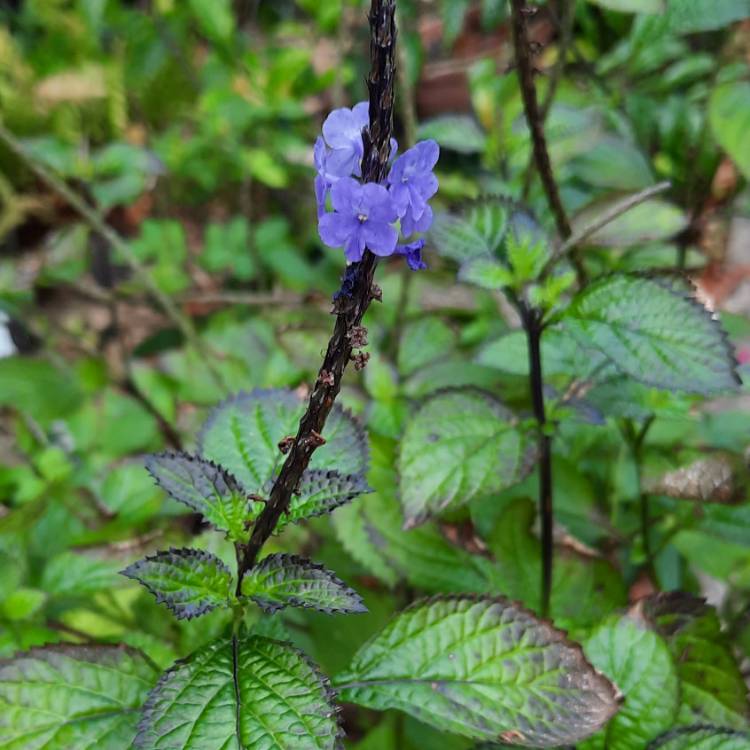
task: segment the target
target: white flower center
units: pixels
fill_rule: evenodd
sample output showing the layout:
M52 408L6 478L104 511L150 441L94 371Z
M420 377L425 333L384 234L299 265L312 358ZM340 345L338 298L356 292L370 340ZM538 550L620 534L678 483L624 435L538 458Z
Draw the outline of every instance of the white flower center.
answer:
M366 214L360 213L357 217L360 223L365 223L363 222L367 221L368 217Z

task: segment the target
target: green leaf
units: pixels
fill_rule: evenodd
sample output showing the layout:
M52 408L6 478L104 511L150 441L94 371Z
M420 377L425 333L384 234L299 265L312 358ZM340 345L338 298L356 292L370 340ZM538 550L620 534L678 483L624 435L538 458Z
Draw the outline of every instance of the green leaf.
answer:
M165 604L178 619L191 619L202 615L218 607L229 605L232 574L221 560L211 553L201 550L185 548L159 552L136 562L127 567L121 574L142 583L156 598L157 602Z
M491 290L498 290L513 286L514 276L511 270L497 260L490 257L477 257L462 265L458 278L461 281L473 284L481 288Z
M52 596L84 596L111 588L119 567L116 563L105 559L98 559L68 551L60 554L50 559L44 569L41 585L43 589Z
M446 115L432 119L420 124L418 130L418 140L434 139L443 148L463 154L481 153L485 149L487 138L474 117L467 115Z
M717 319L696 300L685 284L674 280L625 275L604 277L590 285L575 298L562 318L566 329L578 338L582 345L596 348L608 357L620 371L643 383L654 387L706 394L732 390L739 382L732 348Z
M324 567L304 558L288 554L274 554L266 557L250 570L242 581L242 594L250 597L267 612L272 613L286 606L311 608L328 613L362 613L367 611L360 595Z
M679 700L679 686L677 674L667 645L660 636L651 630L643 619L625 616L610 618L595 630L584 645L585 652L591 663L617 685L625 699L624 705L603 731L583 745L582 750L641 750L653 739L671 727L676 716Z
M135 750L197 750L240 748L244 750L334 750L340 747L339 730L328 681L304 655L292 646L259 636L241 639L215 641L174 664L161 678L146 702L134 746Z
M214 409L199 435L199 450L203 457L215 462L232 473L250 494L266 496L285 459L277 444L286 437L295 435L307 403L293 392L282 389L254 391L231 397ZM309 515L325 513L368 489L362 480L367 467L368 456L366 436L361 427L351 414L335 404L325 427L326 444L315 451L290 510L290 520L296 521Z
M607 135L598 141L588 150L574 159L570 166L577 177L589 186L625 191L637 191L654 184L654 177L649 162L638 147L625 140ZM656 0L658 4L664 0Z
M747 729L750 718L746 685L727 637L722 631L716 611L707 605L704 600L682 592L672 592L653 596L644 601L644 613L651 619L670 648L680 681L680 704L677 722L683 725L706 725L710 724L738 729Z
M188 0L188 5L202 31L212 42L228 43L233 35L235 23L231 0Z
M408 527L413 527L445 509L466 504L475 496L499 491L519 481L531 470L531 443L516 424L512 413L492 397L480 391L468 390L455 390L440 393L427 400L408 424L401 445L399 460L401 499Z
M662 13L666 7L666 0L588 0L610 10L631 13Z
M338 540L352 557L380 580L391 587L403 580L425 592L470 592L483 593L492 591L491 563L481 556L473 555L448 541L435 524L428 523L405 532L399 503L393 495L377 493L363 502L340 508L332 517Z
M456 341L456 334L449 326L437 317L425 317L409 323L404 327L398 352L398 371L405 376L409 376L432 362L444 358L453 351Z
M750 127L750 82L740 81L716 87L711 95L709 106L709 119L715 138L732 159L746 178L750 179L750 150L747 143L747 134Z
M35 649L0 663L0 745L6 750L118 750L129 747L136 730L137 712L157 678L156 669L141 653L126 647L100 646L48 646Z
M673 730L663 735L649 745L647 750L750 750L750 734L722 727L702 726L695 726Z
M263 502L249 500L248 494L231 473L214 463L185 453L164 453L149 456L146 461L146 468L160 487L176 500L202 515L215 528L226 532L231 541L246 540L248 535L246 521L254 519L264 507Z
M470 6L470 0L441 0L441 14L443 22L443 34L446 45L451 45L456 39L462 31L466 16Z
M737 21L750 17L750 0L669 0L666 21L672 31L678 33L693 33L702 32L724 28Z
M636 206L598 230L586 240L586 244L620 248L671 239L687 226L688 220L682 209L667 201L656 198L646 201ZM596 200L580 211L573 219L573 227L577 230L589 226L592 222L622 200L622 193L614 196Z
M379 710L397 708L442 730L479 740L503 740L542 748L577 742L595 731L610 719L619 707L614 687L588 664L579 646L567 640L565 634L506 599L457 596L418 601L399 615L356 653L350 668L335 681L341 699Z
M455 215L444 213L436 215L429 237L436 247L440 255L462 262L469 260L478 256L496 254L502 246L507 228L509 215L509 204L505 199L489 197L476 202L462 215Z

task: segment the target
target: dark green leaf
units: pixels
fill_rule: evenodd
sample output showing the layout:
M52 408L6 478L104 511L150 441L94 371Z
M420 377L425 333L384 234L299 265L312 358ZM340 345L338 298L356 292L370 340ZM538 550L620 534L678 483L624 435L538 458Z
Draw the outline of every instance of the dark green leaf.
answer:
M626 700L620 711L603 730L583 745L581 750L641 750L653 739L671 727L676 717L679 701L679 686L678 677L667 645L659 635L651 630L642 618L624 616L611 618L595 629L584 645L585 652L592 664L616 684Z
M329 513L340 506L349 502L360 495L367 493L371 491L366 481L362 475L343 475L331 470L313 469L305 471L299 485L299 494L293 495L289 508L277 529L283 527L287 521L296 521Z
M647 750L750 750L750 734L722 727L702 726L697 726L673 730L663 735L649 745Z
M563 317L564 327L578 338L582 345L596 348L608 357L620 371L645 384L661 388L706 394L731 390L738 384L733 351L717 319L696 300L685 284L677 281L626 275L606 276L593 283L575 298Z
M237 480L227 471L214 463L195 456L181 453L164 453L147 457L146 468L160 486L176 500L202 515L212 526L227 533L228 537L234 541L246 539L248 533L245 522L258 516L263 507L263 503L249 500L246 492Z
M479 740L502 740L539 747L550 747L578 742L606 723L618 709L615 688L588 664L579 646L568 641L563 633L503 598L441 597L414 603L358 651L349 670L335 680L342 699L380 710L398 708L442 730Z
M135 750L198 750L238 748L242 750L334 750L340 747L339 730L328 682L302 653L289 645L258 636L239 641L235 639L216 641L179 661L163 675L148 697L134 745Z
M124 647L102 646L48 646L35 649L0 663L0 745L7 750L118 750L129 747L136 730L137 712L157 678L157 670L140 652Z
M328 613L361 613L367 611L360 596L326 568L311 561L294 555L284 554L274 554L266 557L250 570L242 581L242 594L250 597L266 611L272 613L286 606L311 608Z
M123 575L141 582L156 598L157 602L165 604L179 619L190 619L204 614L220 606L228 606L230 597L231 573L221 560L209 552L195 549L170 549L135 562L122 571Z
M701 599L681 592L672 592L651 597L645 602L644 610L668 644L674 660L680 680L680 705L677 723L684 725L710 724L738 729L747 729L750 718L746 685L727 638L722 631L716 611Z
M402 441L399 460L401 499L408 526L414 526L447 508L463 505L476 496L498 491L519 481L531 468L529 440L517 425L512 413L492 397L482 392L470 390L461 391L455 390L437 394L425 402L409 423Z

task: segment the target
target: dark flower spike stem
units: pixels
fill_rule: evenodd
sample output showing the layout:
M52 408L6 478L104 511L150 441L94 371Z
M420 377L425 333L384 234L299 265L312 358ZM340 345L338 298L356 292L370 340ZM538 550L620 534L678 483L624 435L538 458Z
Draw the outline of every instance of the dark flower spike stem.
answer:
M320 445L319 436L323 434L326 421L340 389L344 371L353 354L353 332L360 327L365 313L377 293L372 284L378 257L366 250L362 261L347 268L341 291L335 296L336 321L319 374L311 393L307 410L301 420L299 429L269 496L267 504L254 525L249 542L238 550L237 590L239 594L244 575L254 565L260 551L286 510L315 449ZM396 0L372 0L369 18L371 34L370 47L371 68L367 83L369 91L369 128L363 132L364 152L362 163L363 182L384 182L388 169L393 129L396 27L395 20Z

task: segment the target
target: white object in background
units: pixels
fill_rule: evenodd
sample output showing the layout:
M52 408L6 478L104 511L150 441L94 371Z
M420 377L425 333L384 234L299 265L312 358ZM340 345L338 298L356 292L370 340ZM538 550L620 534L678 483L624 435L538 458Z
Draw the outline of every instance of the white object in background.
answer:
M16 348L11 337L10 332L7 326L9 319L7 315L4 312L0 311L0 358L8 357L16 353Z

